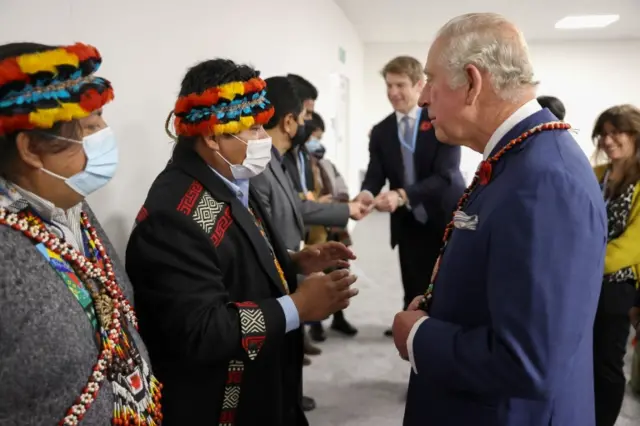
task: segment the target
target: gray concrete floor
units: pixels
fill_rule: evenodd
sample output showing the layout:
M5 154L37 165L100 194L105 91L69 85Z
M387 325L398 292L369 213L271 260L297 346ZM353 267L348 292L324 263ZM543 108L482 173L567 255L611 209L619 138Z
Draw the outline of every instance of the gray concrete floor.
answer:
M359 276L358 287L361 291L346 313L348 319L358 326L360 332L354 339L348 339L329 332L329 339L320 345L324 352L320 356L314 357L312 365L305 368L305 394L315 398L318 408L308 414L311 426L397 426L402 424L404 400L409 374L409 365L398 358L392 339L383 336L383 331L390 325L394 315L401 307L402 293L397 255L389 246L389 216L375 213L357 225L353 233L354 249L359 258L354 263L353 269ZM640 426L640 401L629 395L625 400L621 415L615 426Z

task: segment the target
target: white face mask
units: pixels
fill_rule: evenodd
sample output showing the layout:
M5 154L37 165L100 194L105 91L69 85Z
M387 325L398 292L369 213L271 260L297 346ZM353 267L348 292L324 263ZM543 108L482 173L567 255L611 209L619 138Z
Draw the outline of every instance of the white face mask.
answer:
M66 178L41 167L42 171L52 176L62 180L71 188L79 194L85 197L106 185L114 177L118 164L118 149L116 139L113 131L109 126L99 131L83 138L83 140L79 141L60 136L54 136L55 138L76 143L83 145L87 160L87 162L84 170L70 177Z
M218 155L230 166L231 172L234 178L238 180L243 180L252 178L262 173L266 168L271 159L272 138L270 137L255 140L245 141L234 135L230 135L247 145L246 157L242 164L237 165L232 164L217 151Z

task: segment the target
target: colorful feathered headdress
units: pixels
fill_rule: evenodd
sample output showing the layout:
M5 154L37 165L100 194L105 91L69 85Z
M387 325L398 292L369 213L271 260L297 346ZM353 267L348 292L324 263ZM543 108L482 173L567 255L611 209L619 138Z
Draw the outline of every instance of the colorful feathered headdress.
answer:
M59 122L65 122L86 117L113 99L114 95L110 82L94 75L103 61L96 48L78 43L71 46L57 48L37 53L25 54L0 61L0 137L22 130L41 129L49 129Z
M266 84L264 80L255 77L245 81L232 82L210 88L201 93L195 93L180 97L177 101L173 113L175 115L174 126L177 135L193 137L227 134L236 134L253 126L266 124L274 114L274 109L266 97Z

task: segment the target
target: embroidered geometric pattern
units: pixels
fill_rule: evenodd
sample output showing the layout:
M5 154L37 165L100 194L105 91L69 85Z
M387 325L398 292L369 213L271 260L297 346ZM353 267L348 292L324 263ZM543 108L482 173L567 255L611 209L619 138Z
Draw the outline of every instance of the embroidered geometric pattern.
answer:
M215 225L217 219L225 206L225 204L217 201L205 190L193 213L193 218L207 234L210 234Z
M137 215L135 221L136 224L138 224L145 220L148 216L148 212L146 208L143 206L142 206Z
M228 372L223 399L222 409L219 420L219 426L233 426L235 422L235 416L237 408L239 404L242 378L244 370L244 362L237 360L233 360L229 363Z
M199 182L194 180L185 194L178 205L177 210L187 215L191 215L194 206L195 206L198 199L203 190L203 186Z
M231 214L230 206L225 208L224 215L220 216L216 224L215 230L211 236L211 239L217 248L221 242L223 238L225 233L233 221Z
M254 360L257 356L264 342L266 333L266 325L262 311L255 303L250 302L235 303L239 310L240 322L242 338L242 345L246 352L250 360Z
M242 345L247 353L250 360L254 360L262 347L266 336L266 325L262 311L255 302L239 302L234 304L238 309L240 321ZM235 416L238 406L240 397L242 380L244 369L244 362L237 360L231 360L228 366L227 379L225 386L222 409L219 420L219 426L233 426L235 422Z

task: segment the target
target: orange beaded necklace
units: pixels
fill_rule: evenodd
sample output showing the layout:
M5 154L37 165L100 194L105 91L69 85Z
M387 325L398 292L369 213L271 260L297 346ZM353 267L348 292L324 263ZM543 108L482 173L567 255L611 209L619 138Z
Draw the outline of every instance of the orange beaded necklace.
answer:
M494 155L481 162L476 172L472 181L459 200L453 216L464 209L471 195L478 185L486 185L490 182L493 165L499 161L503 156L515 146L520 144L528 138L537 133L552 130L567 130L572 127L567 123L561 122L548 122L537 126L525 132L508 143ZM427 311L433 299L433 291L442 259L454 228L454 220L452 219L448 224L445 229L439 256L434 267L429 285L424 295L420 308Z

